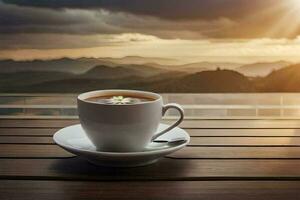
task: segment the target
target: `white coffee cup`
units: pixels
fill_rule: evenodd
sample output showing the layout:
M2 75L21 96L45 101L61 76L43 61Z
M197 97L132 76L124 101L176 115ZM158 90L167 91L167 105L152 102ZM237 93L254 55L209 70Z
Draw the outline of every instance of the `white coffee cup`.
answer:
M183 110L179 104L169 104L163 105L163 101L160 95L155 93L131 90L99 90L80 94L77 99L79 116L80 122L87 136L96 147L97 150L111 152L131 152L142 151L150 142L179 125L182 121L184 117ZM119 105L113 104L107 104L89 101L86 100L93 97L117 95L121 93L123 95L144 97L153 99L153 101L139 102L140 103ZM169 126L166 130L156 133L158 127L165 112L171 108L173 108L179 111L180 117L173 125Z

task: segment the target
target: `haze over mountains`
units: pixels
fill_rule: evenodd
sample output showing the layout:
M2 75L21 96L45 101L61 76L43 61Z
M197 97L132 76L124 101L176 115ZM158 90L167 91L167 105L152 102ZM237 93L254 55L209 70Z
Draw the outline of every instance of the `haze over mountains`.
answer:
M293 92L300 91L300 65L295 65L284 61L247 64L223 62L201 62L178 65L178 60L174 59L154 58L147 58L135 56L120 58L79 58L77 59L65 58L50 60L16 61L12 60L0 60L0 92L80 92L97 89L121 88L147 90L159 92L181 92L179 93L191 92L195 93L200 92Z
M284 61L279 61L275 62L258 63L243 65L235 70L245 75L246 76L254 77L259 76L261 77L266 76L275 70L278 70L287 66L291 65L291 63Z

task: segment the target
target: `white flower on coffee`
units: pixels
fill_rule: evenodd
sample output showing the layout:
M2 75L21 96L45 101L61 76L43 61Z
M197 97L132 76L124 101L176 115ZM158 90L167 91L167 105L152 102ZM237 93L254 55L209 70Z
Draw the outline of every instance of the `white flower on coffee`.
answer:
M122 96L114 96L108 100L108 103L113 104L131 104L135 102L135 100L131 98L127 98Z

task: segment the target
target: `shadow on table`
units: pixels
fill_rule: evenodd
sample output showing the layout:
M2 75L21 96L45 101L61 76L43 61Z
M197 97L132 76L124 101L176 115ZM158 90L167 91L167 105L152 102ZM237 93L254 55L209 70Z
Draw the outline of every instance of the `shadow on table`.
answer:
M83 159L79 157L60 159L54 162L51 166L51 170L56 177L62 179L87 180L169 180L187 177L188 173L191 169L192 160L177 159L163 158L156 163L146 166L126 168L104 167L94 165Z

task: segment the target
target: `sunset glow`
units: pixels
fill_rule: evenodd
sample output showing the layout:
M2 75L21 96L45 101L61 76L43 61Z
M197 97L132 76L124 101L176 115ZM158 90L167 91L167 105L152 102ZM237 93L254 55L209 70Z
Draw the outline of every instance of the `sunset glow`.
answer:
M96 89L119 88L129 88L166 93L233 92L300 92L300 0L112 0L57 0L53 1L19 0L0 0L0 62L2 73L3 91L16 92L34 91L39 92L79 92ZM5 73L15 74L10 79ZM36 78L31 79L33 71Z
M290 0L291 2L290 1L291 7L292 7L300 10L300 1L298 0Z
M118 4L112 5L104 3L90 7L88 3L82 8L74 4L63 3L55 5L50 2L35 3L31 5L30 1L9 1L1 0L0 5L0 11L3 21L0 30L0 59L10 58L19 60L28 59L46 59L64 57L115 57L134 56L180 58L180 63L185 63L206 60L216 60L250 62L285 60L293 62L300 62L300 44L299 40L300 26L300 0L279 1L275 0L258 1L232 0L228 6L208 1L188 0L183 4L177 1L139 1L135 8L132 0L123 5Z

